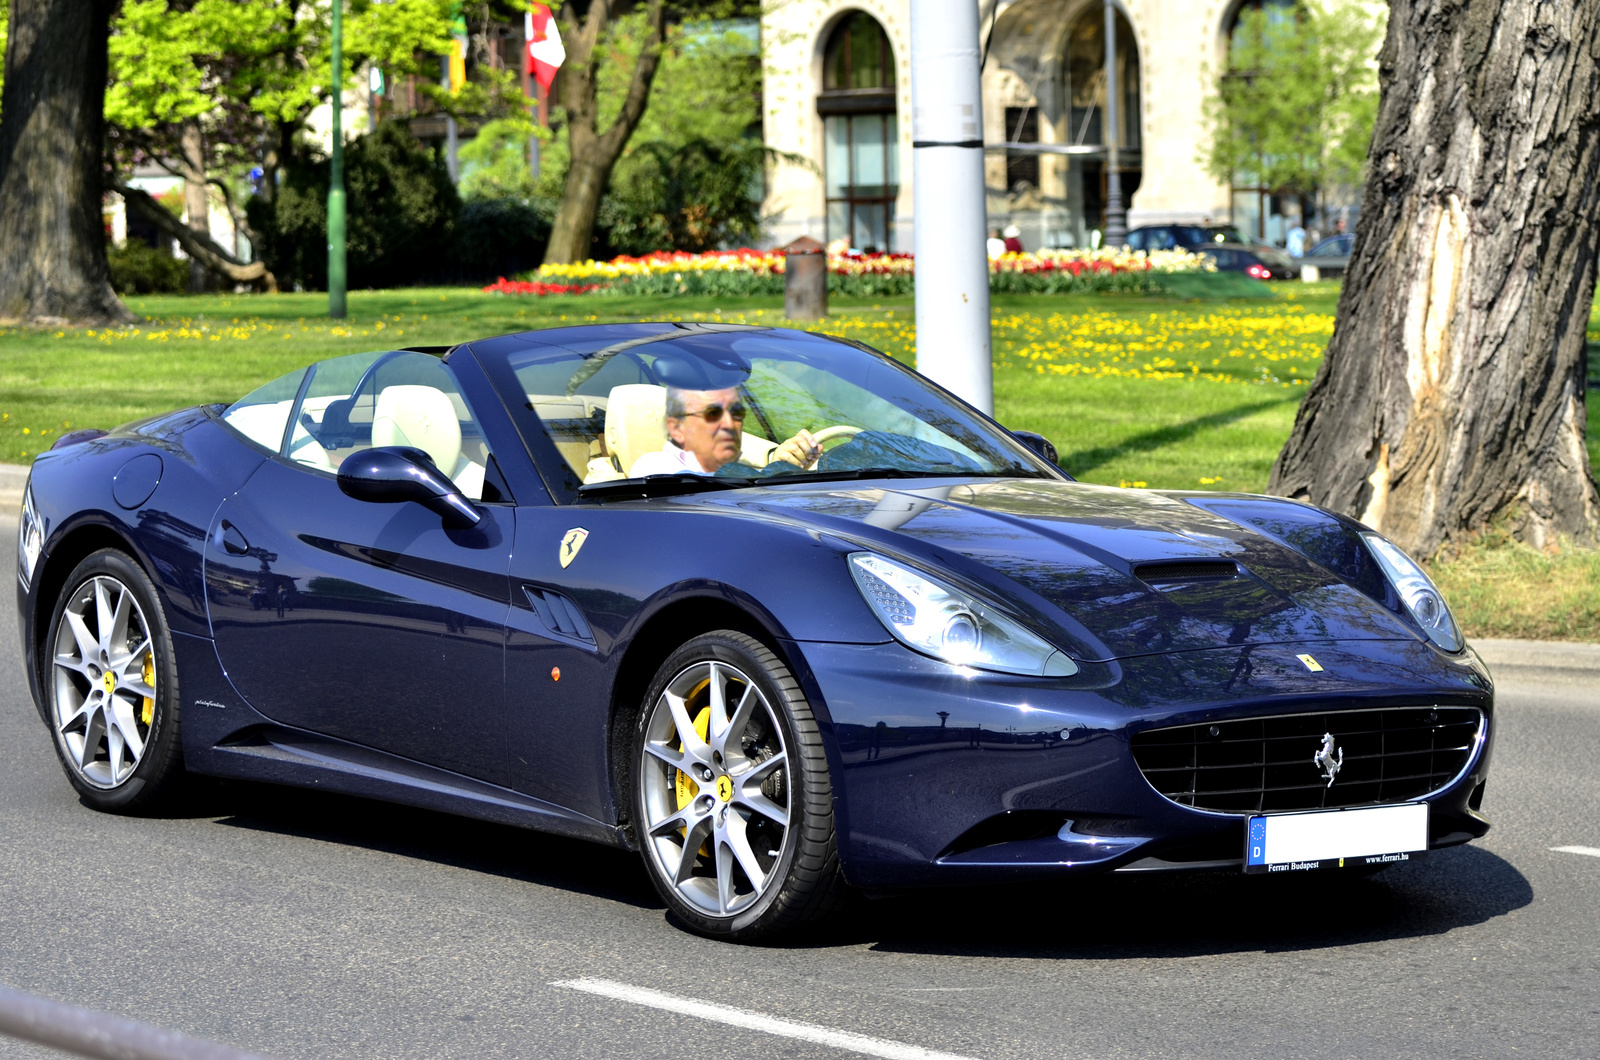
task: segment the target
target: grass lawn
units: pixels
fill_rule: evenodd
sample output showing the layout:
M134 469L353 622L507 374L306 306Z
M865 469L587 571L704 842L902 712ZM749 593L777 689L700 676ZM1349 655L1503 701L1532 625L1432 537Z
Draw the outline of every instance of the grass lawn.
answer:
M996 414L1008 427L1038 431L1056 442L1064 468L1085 481L1145 487L1261 491L1332 330L1337 284L1279 285L1250 300L1192 301L1125 296L998 296L993 303ZM658 319L784 324L779 298L700 300L595 295L540 298L486 295L468 288L352 292L348 321L328 321L324 294L176 296L129 299L145 323L104 331L0 329L0 462L26 463L65 429L116 424L176 407L234 399L291 369L331 355L411 345L439 345L510 331L586 322ZM1549 557L1495 540L1437 567L1466 626L1474 633L1600 640L1600 555L1572 550ZM833 299L830 319L812 328L859 339L912 363L915 344L914 311L909 298ZM1600 400L1588 407L1590 461L1600 467ZM1600 378L1600 314L1590 318L1590 371Z

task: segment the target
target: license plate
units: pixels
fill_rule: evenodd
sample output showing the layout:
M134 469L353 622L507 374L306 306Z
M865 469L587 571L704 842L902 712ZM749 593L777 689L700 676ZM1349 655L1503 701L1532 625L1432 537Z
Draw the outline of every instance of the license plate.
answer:
M1428 849L1428 806L1425 802L1398 805L1256 816L1247 819L1245 873L1279 872L1375 865L1413 860Z

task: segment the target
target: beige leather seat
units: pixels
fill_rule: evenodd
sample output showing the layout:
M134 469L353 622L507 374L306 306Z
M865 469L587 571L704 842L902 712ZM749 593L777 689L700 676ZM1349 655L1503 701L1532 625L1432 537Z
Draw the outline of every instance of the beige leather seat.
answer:
M605 421L605 440L607 452L614 458L619 477L626 476L635 461L646 453L660 450L665 442L665 387L649 384L628 384L612 387L608 398Z
M463 456L460 423L455 405L447 394L436 388L424 385L406 384L386 387L379 393L376 403L372 431L372 446L411 446L427 453L437 468L453 481L464 495L472 499L481 499L485 469Z

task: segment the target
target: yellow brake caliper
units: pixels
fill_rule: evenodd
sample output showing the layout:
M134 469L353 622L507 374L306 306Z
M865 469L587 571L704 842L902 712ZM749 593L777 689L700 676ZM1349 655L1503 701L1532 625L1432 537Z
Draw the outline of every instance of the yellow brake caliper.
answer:
M148 653L144 662L141 675L144 684L154 692L155 688L155 672L153 652ZM154 698L146 697L142 699L141 720L146 727L150 726L153 720Z
M693 778L679 769L675 776L675 796L677 809L681 810L692 802L698 792L698 786ZM709 704L694 715L693 724L696 732L702 741L709 741ZM685 700L690 703L710 684L708 680L695 688ZM700 851L702 855L709 856L709 844L702 844ZM687 837L687 826L679 833Z

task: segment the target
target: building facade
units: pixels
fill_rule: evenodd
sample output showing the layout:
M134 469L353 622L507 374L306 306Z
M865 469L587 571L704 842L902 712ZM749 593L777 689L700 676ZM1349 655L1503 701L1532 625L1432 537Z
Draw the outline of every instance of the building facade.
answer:
M769 146L791 157L771 173L764 205L775 245L806 234L831 242L843 238L859 249L900 252L911 250L910 0L780 0L763 15L764 135ZM991 227L1018 226L1026 248L1090 246L1103 228L1107 179L1104 0L973 0L980 3L980 32L989 39L982 78L988 216ZM1254 237L1277 241L1300 205L1217 182L1200 161L1205 138L1203 106L1227 60L1229 38L1243 9L1289 0L1117 0L1117 160L1130 229L1142 224L1230 220Z

